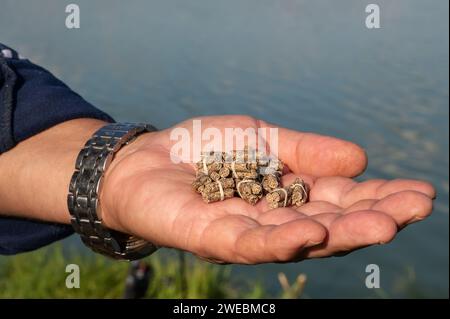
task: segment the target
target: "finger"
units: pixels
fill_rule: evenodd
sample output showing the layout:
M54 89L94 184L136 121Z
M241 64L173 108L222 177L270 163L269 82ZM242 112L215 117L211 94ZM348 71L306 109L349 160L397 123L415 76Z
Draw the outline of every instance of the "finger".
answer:
M369 199L381 199L391 194L403 191L415 191L420 192L431 198L435 197L435 191L431 184L421 181L414 180L398 179L389 181L380 179L370 180L364 182L358 183L349 178L341 177L324 177L316 180L314 186L311 190L310 195L310 199L314 201L318 200L325 201L344 207L348 207L359 201Z
M432 210L432 200L427 196L422 193L414 191L405 191L391 194L380 200L373 199L363 200L354 203L342 212L344 214L348 214L356 211L365 210L371 210L371 209L384 212L394 218L394 219L399 227L403 227L406 225L423 219L430 215Z
M336 175L352 177L360 174L365 170L367 163L367 157L365 151L359 146L351 142L332 137L309 133L302 133L297 131L284 128L278 128L279 148L279 156L289 167L294 172L308 174L316 176L331 176ZM265 122L262 126L276 127Z
M268 262L279 262L288 261L294 258L305 248L313 246L323 241L326 236L326 231L324 227L315 221L308 219L303 219L291 221L277 226L273 225L261 225L254 220L244 216L231 215L216 220L209 225L202 234L201 243L199 250L201 255L208 258L223 260L228 262L250 264Z
M377 190L377 198L382 198L390 194L395 193L400 191L404 191L408 190L420 192L424 194L430 198L436 198L436 192L433 186L429 182L417 180L405 179L396 179L388 181Z
M361 200L354 203L342 211L343 214L346 214L362 210L368 210L372 209L375 204L378 203L379 200L375 199L364 199L366 200Z
M411 223L422 220L431 214L433 204L430 198L422 193L414 191L404 191L392 194L391 194L376 202L372 207L373 210L381 211L386 213L393 217L398 226L402 227Z
M305 249L303 257L308 258L330 256L338 253L351 251L363 247L375 244L383 244L391 241L394 237L397 231L397 226L393 218L384 213L371 210L354 212L344 215L338 217L327 214L324 219L320 215L316 218L322 223L328 226L328 237L327 241L320 245Z

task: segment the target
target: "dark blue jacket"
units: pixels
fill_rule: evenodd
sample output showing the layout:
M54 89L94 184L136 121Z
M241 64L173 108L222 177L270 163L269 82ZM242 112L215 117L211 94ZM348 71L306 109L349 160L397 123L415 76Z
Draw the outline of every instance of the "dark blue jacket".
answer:
M94 107L56 78L49 72L26 59L22 59L14 50L0 43L0 154L9 150L23 140L59 123L76 118L93 118L113 122L112 118ZM13 254L33 250L65 237L73 233L72 226L0 216L0 254Z

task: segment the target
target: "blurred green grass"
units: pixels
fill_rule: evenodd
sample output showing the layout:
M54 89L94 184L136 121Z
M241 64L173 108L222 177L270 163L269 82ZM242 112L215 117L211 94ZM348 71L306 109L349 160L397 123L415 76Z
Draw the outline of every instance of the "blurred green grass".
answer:
M14 256L0 258L0 298L122 298L130 263L123 261L115 261L94 253L82 253L74 247L68 248L61 244L55 244L39 250ZM154 271L145 298L166 298L170 299L189 298L280 298L316 298L321 296L312 296L304 292L307 276L303 273L298 274L297 278L292 278L290 283L284 273L279 273L278 278L281 290L277 293L270 293L260 280L231 274L232 265L214 265L178 252L178 254L154 254L144 259ZM408 265L384 288L368 290L368 294L358 298L428 298L433 297L417 279L415 269ZM68 275L65 270L68 264L77 264L80 269L80 288L67 288L65 283ZM308 287L311 280L314 284L314 278L308 278ZM445 293L434 292L440 295Z
M73 250L65 253L61 245L54 245L49 248L5 258L0 265L0 298L122 298L125 286L125 281L128 271L129 263L110 260L100 255L94 254L81 254ZM145 298L263 298L265 294L262 284L255 282L249 283L231 278L229 265L220 267L192 258L186 258L184 267L178 258L165 258L156 254L144 260L153 267L153 273L147 293ZM65 282L68 275L65 271L67 264L77 264L80 269L80 288L67 288Z

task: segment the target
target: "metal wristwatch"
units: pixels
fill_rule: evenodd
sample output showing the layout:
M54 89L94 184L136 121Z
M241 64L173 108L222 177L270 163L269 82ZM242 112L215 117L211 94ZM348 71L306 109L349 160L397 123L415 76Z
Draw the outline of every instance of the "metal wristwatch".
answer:
M71 180L67 199L68 207L71 217L71 223L75 231L80 235L83 242L94 251L116 259L133 260L143 258L156 250L157 246L137 237L109 229L103 225L101 217L99 197L103 176L113 159L115 154L123 146L132 142L138 135L157 130L152 126L147 124L113 123L100 128L86 143L76 159L75 170Z

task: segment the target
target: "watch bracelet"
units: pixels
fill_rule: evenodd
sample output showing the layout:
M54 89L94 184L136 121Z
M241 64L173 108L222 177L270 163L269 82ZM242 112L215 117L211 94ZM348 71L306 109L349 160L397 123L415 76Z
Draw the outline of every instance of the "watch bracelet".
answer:
M74 229L80 236L84 244L94 251L115 259L133 260L143 258L156 250L157 246L137 237L109 229L104 226L98 214L100 209L99 194L102 184L103 176L113 159L115 154L125 145L130 144L138 135L156 130L153 126L146 124L120 123L112 123L102 127L88 140L76 159L75 168L69 187L69 193L67 199L68 208L71 216L71 223Z

